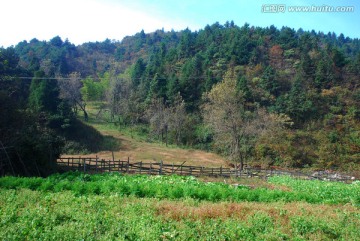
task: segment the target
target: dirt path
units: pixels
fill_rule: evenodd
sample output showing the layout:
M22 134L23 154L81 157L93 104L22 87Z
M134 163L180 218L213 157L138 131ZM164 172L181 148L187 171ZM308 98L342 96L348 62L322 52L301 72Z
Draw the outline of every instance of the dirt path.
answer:
M226 166L226 162L225 159L216 154L199 150L187 149L183 149L175 147L166 147L165 144L143 142L121 134L118 130L101 130L101 128L96 128L104 135L111 136L118 140L120 147L118 151L114 151L114 155L115 159L125 160L129 157L132 161L148 161L157 162L161 160L167 163L171 163L180 164L184 162L188 165L200 165L210 167ZM93 157L97 155L99 158L108 159L112 159L112 151L103 151L86 155L81 155L84 157L89 156ZM64 155L64 157L68 157L70 155Z

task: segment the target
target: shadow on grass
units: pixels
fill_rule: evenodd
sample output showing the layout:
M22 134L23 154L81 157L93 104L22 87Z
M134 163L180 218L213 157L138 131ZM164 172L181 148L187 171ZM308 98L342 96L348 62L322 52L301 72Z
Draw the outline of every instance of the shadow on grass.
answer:
M103 151L118 151L121 146L121 141L113 137L108 135L104 136L98 131L94 128L78 120L75 120L73 126L65 132L66 142L64 150L64 154L86 154Z

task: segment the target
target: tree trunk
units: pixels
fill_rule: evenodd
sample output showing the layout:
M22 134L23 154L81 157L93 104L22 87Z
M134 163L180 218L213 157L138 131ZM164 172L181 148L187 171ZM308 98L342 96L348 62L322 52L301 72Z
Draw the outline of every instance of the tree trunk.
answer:
M86 111L86 104L84 103L83 105L79 103L78 104L79 108L80 107L84 114L84 120L87 121L88 121L88 115Z
M84 117L85 121L88 121L88 115L86 111L86 104L84 103L83 107Z
M238 171L243 171L244 163L243 165L243 160L240 160L238 169L240 170Z
M166 137L165 136L166 140L166 148L168 145L168 128L166 125L165 129L165 133Z
M84 114L84 120L87 121L88 121L88 115L86 111L84 110L86 109L83 110Z
M240 171L243 171L244 165L244 157L240 151L240 153L239 168Z

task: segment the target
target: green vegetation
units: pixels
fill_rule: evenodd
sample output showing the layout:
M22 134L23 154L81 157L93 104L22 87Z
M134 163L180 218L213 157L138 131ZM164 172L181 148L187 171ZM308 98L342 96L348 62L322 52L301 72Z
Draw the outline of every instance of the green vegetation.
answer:
M219 201L234 201L275 202L279 201L286 202L303 201L308 203L329 204L343 204L350 203L356 206L360 206L360 187L358 181L351 184L335 183L316 181L295 180L288 177L274 177L270 178L269 182L275 184L280 184L291 188L285 191L277 188L271 190L264 188L251 189L247 186L239 185L234 186L223 183L212 182L208 183L201 182L193 177L169 176L123 175L116 173L96 174L92 175L76 172L71 173L59 174L52 175L46 178L29 178L5 177L1 178L0 188L15 189L26 188L39 191L54 192L71 191L77 195L99 194L103 195L116 194L122 196L129 196L165 199L178 199L189 198L214 202Z
M307 32L288 28L237 26L231 21L222 25L217 23L195 32L189 30L165 32L161 30L146 34L142 31L119 42L108 40L76 46L58 36L48 41L31 40L21 42L14 47L0 49L0 177L0 208L0 238L7 240L360 240L360 181L347 184L293 179L289 177L270 177L268 182L231 179L232 185L221 182L202 182L193 177L124 175L111 173L89 175L77 172L56 174L56 160L61 154L90 153L122 149L140 159L169 159L192 164L202 158L207 165L216 165L220 160L193 150L166 149L168 145L193 148L200 148L219 153L242 168L244 163L272 166L319 168L331 168L360 173L360 92L358 87L360 72L360 40L347 38L343 34ZM143 142L132 142L126 135L119 139L118 130ZM162 146L144 142L163 142Z
M86 175L79 173L55 174L47 178L27 178L5 177L0 179L0 236L7 240L41 239L46 240L60 239L65 240L209 240L217 239L232 240L357 240L360 235L359 229L360 221L359 200L353 199L359 196L360 187L358 183L348 184L296 180L284 177L275 177L270 180L273 190L262 188L252 189L242 186L237 188L221 183L201 183L196 178L173 176L124 176L116 174ZM311 193L299 190L306 187ZM334 196L333 192L335 188L339 195ZM283 187L288 185L288 191Z
M92 152L103 147L90 147L84 138L72 136L75 124L75 116L83 115L85 121L89 120L88 109L90 100L102 103L97 110L95 117L116 125L125 126L130 130L143 129L147 139L156 140L168 144L204 149L221 154L230 161L242 164L246 162L268 166L328 168L359 172L360 134L359 109L360 40L348 38L341 34L296 30L286 27L278 29L273 26L262 28L248 25L238 26L231 22L223 24L215 23L195 32L186 29L178 32L158 30L152 33L141 32L117 42L108 40L76 46L58 36L48 41L30 40L6 49L0 48L0 106L5 114L0 119L0 133L3 150L12 149L7 162L14 162L13 168L7 163L3 172L27 175L47 175L60 153ZM34 155L30 153L28 146L35 146Z
M293 192L311 194L315 199L320 200L324 203L344 203L349 202L356 206L360 205L360 181L354 181L351 185L347 185L342 183L336 182L327 182L316 180L312 181L308 181L293 179L289 177L283 176L278 176L276 177L271 177L269 180L270 183L284 185L290 188Z

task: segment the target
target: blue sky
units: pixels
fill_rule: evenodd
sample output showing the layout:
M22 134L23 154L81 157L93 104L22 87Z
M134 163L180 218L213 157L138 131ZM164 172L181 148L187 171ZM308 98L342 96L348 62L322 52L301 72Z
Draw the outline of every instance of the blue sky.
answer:
M354 38L360 38L360 1L356 0L345 1L341 0L332 1L316 0L256 0L252 1L238 0L218 1L204 0L147 0L64 0L60 1L50 0L0 0L1 13L0 18L1 23L0 46L8 47L14 45L23 40L29 40L36 38L43 40L48 40L57 35L76 44L92 41L102 41L107 38L116 40L120 40L127 35L132 35L144 29L145 32L151 32L163 28L167 30L181 30L188 27L192 30L197 30L205 27L205 25L217 22L223 24L227 21L233 20L239 27L248 22L251 26L267 27L273 24L279 28L286 26L296 29L313 30L327 32L333 32ZM289 12L289 6L327 6L331 7L346 6L354 7L352 12ZM285 4L285 11L281 13L263 13L262 9L268 11L273 4Z

